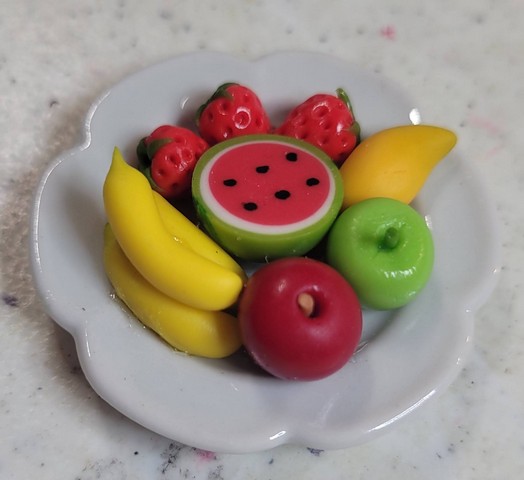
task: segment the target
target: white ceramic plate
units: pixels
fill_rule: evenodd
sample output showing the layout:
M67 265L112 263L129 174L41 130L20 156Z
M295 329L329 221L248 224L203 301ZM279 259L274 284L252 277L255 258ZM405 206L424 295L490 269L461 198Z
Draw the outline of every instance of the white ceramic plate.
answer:
M223 81L237 81L249 85L258 93L276 124L290 108L314 93L344 87L350 94L365 136L382 128L407 123L418 115L416 104L397 87L381 77L323 55L302 53L281 53L250 62L215 53L200 53L178 57L130 76L106 93L92 108L86 121L86 142L58 158L42 179L35 200L32 233L32 251L35 282L51 317L74 336L82 369L95 391L118 410L140 424L167 437L203 449L224 452L253 452L289 443L321 449L343 448L369 440L449 385L463 365L472 338L474 313L492 290L498 261L492 207L471 166L454 153L438 166L414 204L432 227L436 246L436 267L428 286L416 301L400 311L381 313L366 312L363 346L346 367L325 380L307 383L282 381L260 373L241 353L225 360L207 360L176 353L138 322L113 297L102 266L102 233L105 220L102 199L102 187L114 146L119 146L128 159L134 159L134 150L139 139L161 123L191 125L194 111Z

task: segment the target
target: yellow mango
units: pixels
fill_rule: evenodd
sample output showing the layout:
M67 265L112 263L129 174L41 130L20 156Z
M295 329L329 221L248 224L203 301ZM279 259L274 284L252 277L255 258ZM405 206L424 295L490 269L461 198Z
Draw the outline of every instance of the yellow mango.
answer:
M429 125L405 125L382 130L364 139L349 156L340 168L344 189L343 209L368 198L379 197L394 198L409 205L421 189L434 168L453 148L458 140L455 133L447 129Z

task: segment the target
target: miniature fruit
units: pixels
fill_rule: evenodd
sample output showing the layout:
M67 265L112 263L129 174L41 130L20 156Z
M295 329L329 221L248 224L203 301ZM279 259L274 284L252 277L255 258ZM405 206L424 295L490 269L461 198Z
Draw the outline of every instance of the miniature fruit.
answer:
M176 126L164 125L154 130L149 136L142 138L137 147L138 165L139 169L148 179L153 189L169 200L173 200L189 196L190 192L192 174L197 161L208 146L204 140L188 129Z
M337 95L325 94L315 94L296 107L290 112L281 126L276 130L278 134L304 140L323 150L337 165L341 165L359 142L360 127L355 118L349 98L345 91L339 87Z
M257 261L304 254L316 245L326 233L340 210L342 194L340 175L334 163L321 151L303 141L275 135L249 135L223 142L209 149L201 158L194 171L192 191L197 213L207 231L225 250L243 259Z
M271 127L269 118L258 96L248 87L235 83L225 83L217 88L211 97L197 111L196 118L198 130L201 136L211 145L234 137L251 134L268 133Z
M328 235L326 251L328 263L341 273L354 288L362 304L370 308L381 310L398 308L412 301L425 286L432 272L434 256L434 247L431 233L423 217L409 205L397 200L386 198L373 198L358 203L348 208L338 217Z
M385 197L397 199L405 203L410 203L418 193L433 169L451 150L456 143L457 139L454 133L446 129L434 126L424 125L405 125L380 131L363 140L359 145L349 156L340 169L344 186L344 208L368 198L379 197Z
M103 187L104 206L109 223L119 244L127 257L144 278L156 288L168 296L190 306L206 310L222 310L235 303L243 287L244 280L241 275L212 261L175 240L165 227L154 199L153 192L144 175L126 163L122 157L119 150L115 149L112 162Z
M108 224L104 231L104 267L109 279L115 290L116 295L122 300L142 323L154 331L173 347L185 353L211 358L221 358L229 355L236 351L241 345L241 340L238 322L235 317L225 312L207 311L194 308L183 304L163 294L143 278L131 264L118 244Z
M297 380L315 380L328 376L343 367L355 351L362 333L362 314L359 302L352 288L338 272L322 262L301 257L276 260L263 266L251 276L239 301L238 317L244 345L257 364L276 377Z

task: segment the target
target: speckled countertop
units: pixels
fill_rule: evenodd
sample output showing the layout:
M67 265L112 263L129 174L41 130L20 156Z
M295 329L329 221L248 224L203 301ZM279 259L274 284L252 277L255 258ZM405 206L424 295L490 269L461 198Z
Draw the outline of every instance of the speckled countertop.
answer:
M524 468L524 312L522 297L522 273L524 245L522 196L524 176L523 87L524 8L518 0L359 2L272 1L135 1L2 0L0 4L0 286L2 298L0 305L0 478L5 479L216 479L365 479L519 479ZM81 372L72 338L46 315L32 283L27 247L32 197L41 174L59 153L79 143L88 106L103 92L128 74L177 54L202 50L225 52L251 60L274 51L304 50L332 54L392 79L407 88L434 123L448 126L459 134L461 150L475 161L489 188L501 222L502 266L496 291L477 314L473 353L451 388L388 433L364 445L345 450L323 451L287 446L256 454L230 455L201 451L155 435L116 412L94 393Z

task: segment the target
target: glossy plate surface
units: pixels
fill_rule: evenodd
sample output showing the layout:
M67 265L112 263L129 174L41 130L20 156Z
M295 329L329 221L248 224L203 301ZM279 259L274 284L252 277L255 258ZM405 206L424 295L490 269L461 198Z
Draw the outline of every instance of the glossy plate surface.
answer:
M95 391L118 410L140 424L167 437L203 449L224 452L253 452L289 443L321 449L341 448L367 441L447 387L462 368L472 340L474 313L492 291L497 274L498 251L492 206L472 166L454 152L435 169L414 205L426 218L433 231L436 248L436 266L428 287L410 306L394 312L366 312L363 346L345 368L325 380L307 383L285 382L262 374L241 354L220 361L193 358L173 351L137 321L113 297L102 266L102 233L105 220L101 189L116 145L132 163L138 140L163 123L191 125L195 109L223 82L235 81L249 85L259 94L276 125L290 108L315 93L343 87L350 93L364 136L386 127L408 123L419 115L414 102L401 89L382 78L331 57L305 53L280 53L251 63L219 53L200 53L178 57L134 74L113 87L91 109L86 120L86 138L84 144L60 156L42 178L35 199L32 233L32 259L36 285L50 316L74 336L82 369Z

